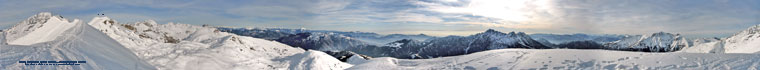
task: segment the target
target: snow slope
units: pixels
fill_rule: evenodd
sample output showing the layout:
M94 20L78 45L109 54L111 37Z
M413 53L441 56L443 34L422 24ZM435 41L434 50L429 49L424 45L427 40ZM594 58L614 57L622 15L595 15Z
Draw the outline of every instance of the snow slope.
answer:
M696 40L692 43L695 45L687 48L683 51L681 52L700 53L758 53L760 50L760 37L760 25L756 25L733 35L724 39L713 38L701 39Z
M215 28L185 24L167 23L169 24L156 24L156 22L151 20L129 24L121 24L107 17L95 17L89 24L102 31L107 35L133 51L142 59L160 69L168 69L185 70L189 69L212 70L275 70L294 69L298 70L303 69L319 70L324 69L341 69L349 67L351 64L343 63L324 53L312 51L304 51L303 49L291 47L277 42L262 39L247 37L219 31Z
M749 28L723 40L723 47L725 51L725 53L755 53L759 51L760 51L760 25L756 25Z
M76 19L70 22L67 20L63 18L54 16L49 13L45 12L47 13L40 13L29 18L25 21L23 21L20 23L7 30L6 41L7 39L7 44L18 45L29 45L44 42L51 41L55 39L65 31L71 28L76 24L74 23L79 23L81 22L77 19Z
M155 69L155 67L138 58L134 53L117 42L88 25L79 22L67 23L57 23L59 18L58 17L46 16L50 18L47 22L31 22L27 23L26 21L33 21L38 19L29 19L11 28L10 30L28 28L27 24L41 24L45 25L37 28L32 27L33 32L26 32L29 34L21 35L12 33L4 32L2 37L3 42L9 42L11 45L0 45L0 64L0 69L5 70L40 70L44 69L67 70L148 70ZM52 66L42 65L32 66L16 63L19 61L86 61L87 63L81 65L69 66ZM60 31L51 35L37 35L38 31ZM34 39L26 37L45 37L51 41L31 40L24 40L27 39ZM15 41L20 42L37 42L33 44L27 43L17 44L19 43L10 43ZM54 24L56 25L60 24L60 27L50 27ZM57 29L59 28L65 28L62 30L49 30L52 29ZM51 13L41 13L41 15L48 15ZM38 15L32 18L40 18L40 16ZM10 38L16 40L5 41ZM19 34L24 32L15 32Z
M716 42L699 43L698 43L693 46L686 48L685 48L682 50L676 52L680 52L697 53L725 53L723 49L722 48L722 42L718 41Z
M291 70L339 70L347 68L353 66L353 65L346 63L340 62L342 61L337 60L333 57L330 56L323 52L311 50L305 52L282 58L274 59L276 61L285 61L289 62L290 66L288 68Z
M538 69L542 70L547 69L597 70L606 69L615 69L636 70L641 69L670 70L674 69L699 70L705 69L714 70L741 69L749 69L751 70L760 68L760 54L716 54L694 53L656 53L634 52L603 50L588 50L566 49L501 49L497 50L492 50L465 55L428 59L398 59L385 57L369 59L369 61L361 60L349 60L349 63L357 64L347 70L438 70L507 70Z

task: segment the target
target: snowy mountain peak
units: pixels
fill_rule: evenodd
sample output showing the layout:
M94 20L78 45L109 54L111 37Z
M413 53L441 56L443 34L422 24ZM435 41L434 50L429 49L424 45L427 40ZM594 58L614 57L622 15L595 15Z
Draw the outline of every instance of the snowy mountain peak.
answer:
M749 28L737 34L756 34L760 33L760 24L758 25L756 25Z
M51 13L47 12L44 12L37 14L30 17L26 20L22 22L28 22L28 24L36 24L40 23L40 24L44 23L49 19L53 17L53 15Z
M503 35L507 34L505 33L491 29L489 29L484 32L476 34L477 35ZM512 34L514 34L514 32L510 32L510 36Z
M626 37L618 41L612 42L605 44L608 48L622 50L639 51L660 52L668 52L677 51L685 47L689 46L687 40L679 35L680 34L675 34L663 32L662 32L655 33L643 36L639 35Z
M518 32L517 35L522 36L526 36L526 33L522 32Z
M755 48L760 48L756 45L760 45L760 25L755 25L741 32L734 34L734 35L727 38L722 42L723 44L723 51L725 51L725 53L752 53L759 52L760 50Z
M59 16L57 17L48 12L44 12L30 17L28 19L21 22L15 25L6 31L7 35L5 35L6 37L6 41L8 44L19 45L29 45L53 40L63 32L69 29L75 25L76 23L80 23L78 19L76 19L73 21L69 21Z
M681 35L679 34L675 34L675 35L670 33L662 32L657 32L659 33L655 33L650 36L672 36Z
M406 45L404 44L417 43L421 43L421 42L411 39L403 39L401 40L396 41L386 44L385 46L400 48L402 47L400 46Z

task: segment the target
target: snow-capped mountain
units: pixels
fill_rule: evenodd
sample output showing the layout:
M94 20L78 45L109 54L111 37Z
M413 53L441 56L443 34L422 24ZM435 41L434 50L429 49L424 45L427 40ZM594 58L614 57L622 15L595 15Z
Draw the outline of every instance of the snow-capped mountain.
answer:
M7 42L7 44L16 45L29 45L44 42L51 41L55 39L65 31L73 27L77 23L81 23L80 20L76 19L72 21L69 21L59 16L54 16L50 13L39 13L18 24L13 26L12 28L5 30L7 34L5 37Z
M353 37L356 38L358 40L366 42L370 44L376 45L379 44L385 44L391 42L393 42L399 40L406 39L415 40L419 40L421 41L433 38L437 38L436 37L430 36L423 34L412 35L398 34L390 34L388 35L372 37Z
M576 33L578 34L530 34L530 36L534 39L541 40L545 40L551 43L552 44L559 44L576 41L592 41L600 43L604 43L616 41L621 39L625 36L621 35L595 35Z
M383 46L388 47L392 48L389 51L391 52L385 52L385 54L389 54L392 57L397 58L410 59L421 58L423 57L419 56L419 50L421 50L426 44L426 42L410 39L401 39L403 40L394 41ZM441 52L444 53L449 53L447 52Z
M264 39L271 40L276 40L282 37L286 37L292 34L297 34L293 32L288 32L272 29L265 29L255 28L251 29L239 28L229 28L219 27L218 29L223 32L227 32L232 33L243 36L249 36L251 37ZM288 30L286 31L291 31L289 30Z
M375 45L367 44L362 41L357 40L351 37L345 36L341 34L327 33L301 33L280 38L277 41L296 47L301 47L305 49L311 49L325 51L349 51L374 57L384 57L407 58L415 59L416 58L431 58L447 56L463 55L469 53L495 49L516 48L526 48L541 49L552 48L543 45L532 39L526 34L521 32L517 33L516 32L504 33L490 29L484 32L465 37L457 36L453 36L438 38L433 38L426 41L420 41L412 39L403 39L382 45Z
M722 45L725 53L756 53L760 51L759 47L760 49L760 25L756 25L733 35L723 40Z
M340 34L328 33L297 33L299 34L291 35L276 40L279 42L290 45L291 46L300 47L306 49L311 49L325 51L342 51L350 49L359 47L361 45L367 45L367 44L361 41L353 39L350 37L344 36Z
M422 34L414 35L396 34L382 35L376 33L366 32L360 32L356 31L348 32L339 31L319 30L296 29L273 28L233 28L219 27L217 28L223 32L228 32L244 36L250 36L256 38L261 38L270 40L274 40L291 35L301 33L318 33L334 35L339 35L347 37L351 37L353 39L364 42L364 43L372 45L381 45L398 40L405 39L424 40L435 37L426 35Z
M726 38L709 38L697 39L693 41L694 46L689 47L680 52L699 53L759 53L760 49L757 49L760 44L760 36L759 38L760 34L760 25L754 25L756 26L751 26L751 27Z
M637 51L658 52L668 52L677 51L685 47L688 47L689 45L688 41L684 38L682 37L678 34L674 34L662 32L658 32L650 35L642 35L628 36L618 41L612 42L611 42L604 44L608 49L624 50Z
M325 59L331 56L322 53L308 52L298 48L293 47L273 41L236 35L231 33L221 32L215 28L195 25L171 23L165 24L156 24L155 21L147 21L130 24L122 24L106 17L95 17L89 24L102 31L107 35L133 51L141 58L159 69L176 69L180 70L187 69L230 69L234 70L265 69L339 69L351 66L349 64L343 63L336 59Z
M529 36L522 32L517 32L504 33L490 29L482 33L477 34L464 37L458 36L450 36L446 37L429 39L425 44L425 47L420 48L417 55L423 58L432 58L437 57L448 56L461 55L476 52L488 50L498 49L513 48L520 48L541 49L545 49L552 48L547 46L543 45L537 41L536 41ZM445 52L447 53L440 53Z
M40 13L8 29L8 32L4 32L0 33L0 39L2 43L9 43L0 45L0 69L5 70L39 70L46 69L69 70L117 70L121 69L134 70L150 70L155 69L155 67L139 58L138 56L123 45L89 25L81 23L77 18L72 22L58 16L51 16L51 13ZM25 65L22 63L16 63L20 61L86 61L85 64L73 66L57 66L35 65Z

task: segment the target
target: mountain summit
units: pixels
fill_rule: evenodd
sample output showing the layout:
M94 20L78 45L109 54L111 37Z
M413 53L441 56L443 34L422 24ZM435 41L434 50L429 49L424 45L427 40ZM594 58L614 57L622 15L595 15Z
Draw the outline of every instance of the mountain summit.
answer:
M6 31L6 40L7 44L16 45L28 45L40 43L54 40L59 36L65 31L75 26L76 23L82 23L78 19L72 20L74 21L69 21L59 16L54 16L48 12L43 12L45 13L40 13L29 18L15 25Z
M638 51L657 52L670 52L677 51L681 49L689 46L688 41L679 34L674 34L662 32L657 32L659 33L654 33L650 35L643 35L629 36L617 41L604 44L606 48L620 50Z
M484 32L485 33L502 33L493 29L489 29Z

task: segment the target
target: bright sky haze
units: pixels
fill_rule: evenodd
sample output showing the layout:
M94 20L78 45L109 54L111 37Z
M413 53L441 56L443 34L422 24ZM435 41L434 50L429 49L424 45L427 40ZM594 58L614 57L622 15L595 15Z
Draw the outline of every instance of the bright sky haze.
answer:
M754 0L0 0L0 28L7 28L37 13L44 12L50 12L61 15L70 19L79 19L87 21L101 13L123 23L129 23L147 20L155 20L162 24L170 22L201 25L205 24L221 26L270 28L302 28L320 30L352 31L373 32L383 34L424 34L437 36L458 35L463 36L485 31L487 29L494 29L505 32L516 31L530 33L543 33L566 34L578 33L597 34L649 34L662 31L672 33L677 33L691 37L725 37L754 25L760 24L760 0Z

